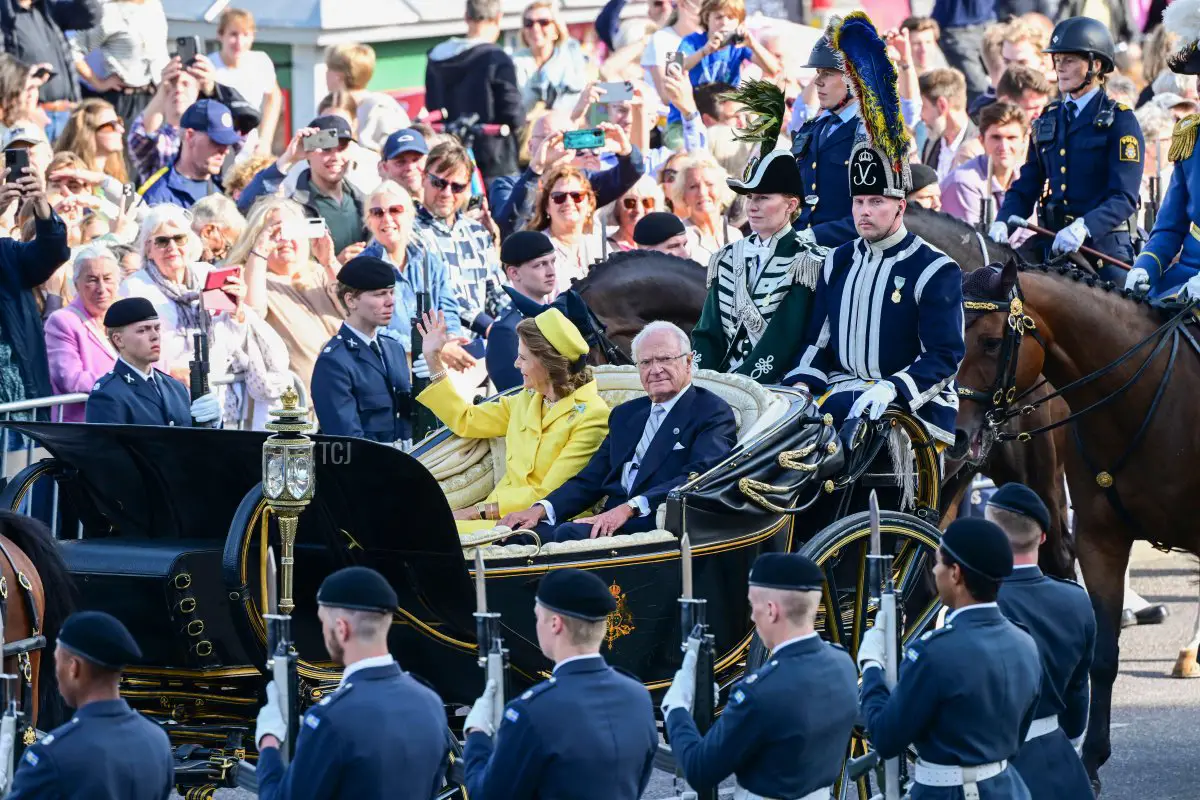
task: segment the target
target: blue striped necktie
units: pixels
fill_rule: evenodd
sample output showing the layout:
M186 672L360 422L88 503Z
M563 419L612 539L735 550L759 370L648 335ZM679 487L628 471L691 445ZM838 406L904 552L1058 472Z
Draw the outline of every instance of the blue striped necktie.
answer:
M635 449L634 458L627 473L627 480L628 484L624 487L627 492L631 491L642 461L651 443L665 416L665 409L660 405L654 405L641 437Z

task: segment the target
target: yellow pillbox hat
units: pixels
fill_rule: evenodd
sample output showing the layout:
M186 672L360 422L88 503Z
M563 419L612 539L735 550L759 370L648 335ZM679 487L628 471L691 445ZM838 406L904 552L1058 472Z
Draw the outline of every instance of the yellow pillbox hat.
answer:
M535 316L535 322L539 330L556 350L561 355L571 362L575 362L589 352L589 346L575 325L558 308L551 308Z

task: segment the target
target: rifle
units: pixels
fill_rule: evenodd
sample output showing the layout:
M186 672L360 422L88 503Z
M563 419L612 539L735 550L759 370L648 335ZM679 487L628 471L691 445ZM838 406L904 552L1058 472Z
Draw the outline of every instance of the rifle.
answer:
M489 612L487 606L484 563L481 549L475 548L475 581L477 610L474 614L476 622L477 644L479 653L478 662L485 673L485 687L489 681L495 681L497 694L494 706L493 730L498 731L503 717L506 693L506 683L509 653L504 647L501 632L501 614L497 612Z
M193 359L189 362L190 392L190 399L194 401L209 392L209 342L207 330L202 330L193 334ZM193 424L199 425L193 417Z
M410 338L410 357L414 361L421 356L423 341L418 325L431 309L432 301L430 286L429 263L427 254L422 253L422 282L421 291L415 293L416 312L411 321ZM412 402L410 419L412 440L414 444L422 439L431 431L437 428L439 424L437 419L430 410L420 403ZM413 374L412 379L411 394L414 398L429 385L429 378L420 378Z
M711 634L707 620L707 600L694 597L692 558L689 536L685 533L680 542L681 560L681 590L680 605L682 638L681 649L686 650L688 638L695 636L701 643L698 654L695 677L693 717L701 737L712 727L714 719L714 661L715 637ZM681 798L694 798L698 800L717 800L718 795L715 788L702 792L689 791L681 793Z
M1159 210L1161 201L1161 178L1156 174L1149 177L1149 197L1144 210L1143 225L1145 231L1148 236L1153 230Z
M892 567L893 556L882 552L878 502L876 492L872 490L869 498L870 516L870 554L868 558L868 583L871 599L877 600L878 615L889 615L893 622L895 629L887 641L885 652L884 675L886 684L890 690L898 681L899 636L904 623L899 619ZM899 757L883 761L879 783L882 787L881 800L900 800L902 793Z
M267 668L272 674L281 701L280 706L287 732L283 745L280 749L282 762L286 765L294 752L296 740L299 732L299 710L298 705L299 689L297 659L290 631L290 615L278 613L278 598L276 584L276 570L273 548L267 547L267 612L264 616L267 626L268 659Z

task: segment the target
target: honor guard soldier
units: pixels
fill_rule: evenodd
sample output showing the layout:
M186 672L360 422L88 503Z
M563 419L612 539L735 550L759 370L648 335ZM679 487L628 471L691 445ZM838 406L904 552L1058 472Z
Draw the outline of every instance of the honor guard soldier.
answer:
M522 385L523 380L516 363L518 352L517 324L527 316L518 305L518 299L527 299L540 308L556 287L556 257L552 241L542 231L519 231L506 238L501 246L500 260L511 286L503 287L513 301L492 325L488 336L485 356L488 375L499 392Z
M443 785L448 759L448 737L443 703L435 692L401 669L388 650L388 634L398 602L396 593L379 572L363 566L343 568L327 577L317 592L318 614L328 655L344 667L340 686L308 710L299 724L299 734L291 763L285 769L278 750L288 731L280 710L281 698L273 680L267 687L267 703L258 714L255 736L260 755L257 768L258 796L264 800L394 798L431 798Z
M708 295L699 320L692 333L696 365L722 372L737 372L761 383L776 383L798 355L825 249L802 241L791 226L801 206L802 188L796 162L786 150L775 150L747 166L748 180L727 180L732 191L747 197L746 208L752 235L728 244L710 258L707 276Z
M958 400L953 380L964 353L961 271L955 262L906 229L903 217L912 183L907 157L909 138L896 107L866 122L869 137L855 145L850 161L853 219L859 238L832 251L822 266L812 315L801 350L782 382L806 384L815 398L827 393L821 405L839 421L866 416L877 420L894 400L921 419L936 441L953 444ZM848 50L884 48L870 20L852 15L841 26L837 41ZM886 104L888 82L895 84L895 70L886 59L879 70L855 72L856 95Z
M54 655L58 687L65 704L77 710L70 721L54 730L24 752L16 772L9 798L54 798L86 800L165 800L173 795L174 763L170 742L163 728L132 710L118 692L122 668L143 658L138 646L122 623L105 612L86 611L73 614L61 626Z
M816 43L805 66L816 70L814 81L821 113L806 122L793 136L792 152L800 169L804 203L795 227L823 246L836 247L856 237L851 217L851 198L848 168L851 150L862 129L859 113L859 104L846 77L843 58L831 45L831 33L826 33Z
M822 571L812 560L797 554L767 553L756 558L749 577L751 616L761 641L772 651L764 664L732 687L726 708L711 729L702 738L690 713L694 699L697 640L689 637L684 664L661 703L674 758L692 789L709 792L731 774L736 776L735 800L761 800L765 798L796 798L800 800L828 800L831 787L839 777L846 746L857 718L857 674L851 658L841 647L824 642L814 630L824 579Z
M692 259L686 229L681 219L671 212L649 212L636 223L633 233L633 238L638 250L662 252L685 259Z
M161 324L152 303L147 298L133 297L116 301L107 310L104 321L108 337L119 356L111 371L100 378L89 395L85 410L85 421L95 423L208 427L216 424L220 417L219 403L211 392L190 402L188 389L178 380L154 367L160 356Z
M391 265L379 258L359 255L347 262L338 273L337 297L347 312L347 318L336 335L327 344L315 363L312 381L313 403L322 434L360 437L381 443L403 445L410 439L411 382L408 358L402 345L386 328L393 314L395 274Z
M598 651L605 638L607 616L617 608L608 587L595 573L568 568L553 570L543 577L537 589L535 611L538 641L543 654L556 663L551 677L507 704L498 730L492 730L497 687L490 681L463 724L467 735L464 753L467 793L471 800L525 800L533 798L570 798L574 800L634 800L642 796L651 775L658 739L650 694L640 682L609 667Z
M993 494L986 507L986 516L1006 533L1013 552L1014 572L1003 582L997 599L1002 613L1030 633L1037 644L1041 659L1042 676L1040 696L1032 723L1013 765L1022 777L1033 800L1093 800L1094 792L1083 764L1078 755L1086 730L1090 700L1089 677L1096 634L1096 619L1087 593L1077 583L1044 575L1038 567L1038 547L1045 541L1051 518L1046 506L1034 491L1019 483L1007 483Z
M1075 252L1084 244L1128 264L1134 260L1132 234L1136 233L1136 213L1143 171L1143 134L1131 108L1108 97L1102 79L1114 69L1114 44L1107 26L1088 17L1072 17L1057 23L1045 52L1052 54L1061 98L1049 104L1034 124L1025 164L1007 192L988 235L997 242L1007 242L1010 231L1006 223L1012 215L1028 217L1037 203L1040 225L1057 233L1049 249L1052 255ZM1116 280L1122 271L1101 259L1096 264L1098 273L1106 280Z
M862 671L861 710L870 742L883 759L902 757L911 744L918 754L911 800L1026 800L1030 796L1019 774L1007 764L1018 753L1035 715L1042 667L1034 640L1001 613L996 602L1002 581L1012 573L1013 557L1006 535L996 524L977 518L958 519L947 527L936 555L934 576L940 599L951 610L942 628L927 632L905 649L896 686L889 691L882 668L888 636L896 636L896 622L881 615L864 636L856 658Z

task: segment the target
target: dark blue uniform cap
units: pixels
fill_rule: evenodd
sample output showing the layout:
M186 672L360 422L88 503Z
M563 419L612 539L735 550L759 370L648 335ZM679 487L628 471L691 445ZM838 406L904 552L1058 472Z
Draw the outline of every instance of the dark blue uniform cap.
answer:
M1003 530L993 522L977 517L959 518L949 525L942 536L941 547L962 566L990 580L1000 581L1012 574L1013 567L1013 557L1009 540Z
M569 568L551 571L540 581L536 596L537 602L547 609L556 613L593 622L605 619L616 607L615 601L604 581L592 572Z
M749 585L765 588L794 591L821 591L824 581L824 575L820 567L810 559L798 554L776 553L766 553L759 556L752 566L749 578Z
M678 235L686 233L682 220L675 215L667 212L651 212L638 221L635 226L633 234L634 242L639 245L645 247L658 245Z
M318 591L317 600L319 605L356 610L391 613L398 607L398 598L395 591L380 573L367 567L354 566L341 569L328 576L322 583Z
M189 107L183 114L180 121L180 128L190 129L205 133L215 142L220 145L230 146L240 141L240 136L233 126L233 116L229 107L218 101L209 99L201 99Z
M1037 522L1043 532L1048 532L1050 525L1050 515L1047 507L1040 497L1031 489L1022 483L1008 483L996 491L988 500L988 505L1025 516Z
M71 615L63 624L58 635L58 643L68 650L88 661L110 670L118 670L142 658L142 653L130 633L120 621L108 613L97 611L82 611Z
M131 324L148 320L158 319L158 314L150 300L142 297L123 298L113 303L106 312L104 318L104 325L108 328L119 328Z
M394 287L396 279L393 267L385 261L377 257L360 255L353 258L344 265L338 273L337 278L339 282L354 289L362 291L370 291Z
M518 231L506 238L502 244L500 254L501 263L507 266L518 266L554 252L552 242L546 234L540 231Z

